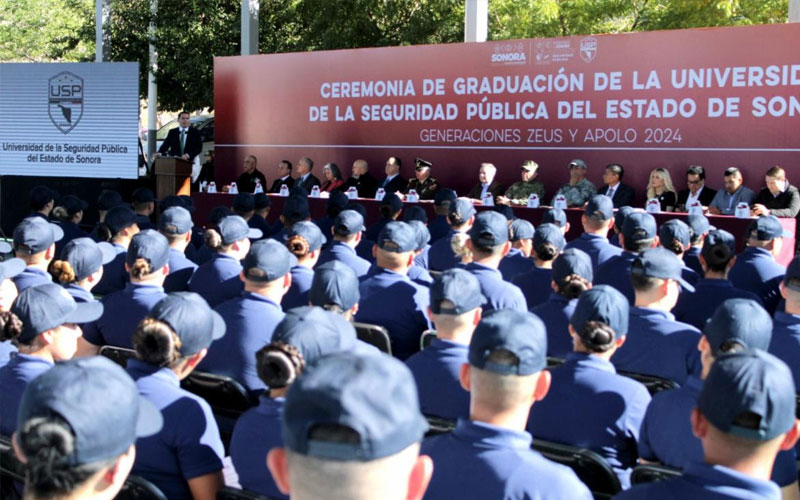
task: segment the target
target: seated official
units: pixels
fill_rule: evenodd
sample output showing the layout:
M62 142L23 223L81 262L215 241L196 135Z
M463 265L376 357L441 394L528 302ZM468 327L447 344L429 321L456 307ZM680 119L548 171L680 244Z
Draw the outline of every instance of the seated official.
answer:
M791 185L787 180L785 170L778 166L769 169L766 174L766 187L761 190L754 201L752 209L752 214L757 216L762 215L771 215L778 217L795 218L800 212L800 193L796 187Z
M535 265L531 255L533 248L533 240L535 233L533 225L529 222L523 219L513 219L509 225L509 240L512 244L508 254L500 261L498 268L502 275L504 280L511 282L518 275L527 272L533 269Z
M449 233L432 244L428 253L429 257L429 269L436 271L444 271L454 267L461 262L460 256L456 255L452 247L452 240L458 234L466 234L471 228L474 222L476 212L471 201L465 198L459 198L449 204L448 211L447 220L450 226Z
M708 212L713 215L734 215L737 205L742 202L752 205L755 199L756 195L752 190L743 185L743 180L742 175L739 169L735 167L730 167L724 171L724 189L717 191L716 195L709 205Z
M535 193L543 204L545 197L545 187L540 181L535 180L540 166L535 162L530 160L523 163L520 169L521 180L514 183L508 188L503 196L496 196L496 203L515 205L522 206L526 206L531 195Z
M24 219L15 227L13 235L13 248L15 257L24 261L26 265L25 269L13 277L13 281L20 292L31 286L52 283L52 278L47 271L50 263L55 257L55 243L63 237L64 233L58 225L50 223L42 217L31 216Z
M504 192L504 188L495 178L497 171L496 167L490 163L482 163L479 170L479 183L474 186L467 194L467 198L478 200L482 202L487 193L490 193L494 199L498 199Z
M237 180L237 188L240 193L254 193L256 189L256 184L260 185L262 190L267 190L267 183L265 175L257 169L257 157L251 154L246 156L243 164L244 166L244 171L239 176Z
M315 186L320 186L321 184L319 180L312 172L314 163L312 159L308 157L302 157L297 161L295 170L296 174L295 187L299 187L310 193Z
M308 306L308 293L310 289L314 273L313 269L319 259L324 238L321 231L313 222L301 221L292 226L289 230L286 245L290 252L295 257L296 262L291 269L291 286L281 302L282 308L286 311L294 307Z
M338 166L334 163L328 163L323 166L322 172L325 180L320 187L320 191L329 192L339 189L343 186L345 182Z
M401 159L397 157L390 157L385 164L385 172L386 176L383 181L381 181L378 187L380 189L384 189L385 194L392 193L401 193L406 186L408 182L406 179L399 175L402 163Z
M778 219L773 216L762 216L757 219L751 221L746 231L747 246L737 259L729 274L730 281L737 288L755 293L760 299L767 311L774 314L780 299L780 282L785 272L785 267L775 260L781 251L784 237L789 235L783 230Z
M562 194L566 199L567 207L582 207L591 197L597 193L597 190L593 183L586 178L587 166L583 160L575 159L569 163L570 178L569 182L561 186L554 196L551 205L554 205L555 197Z
M705 186L705 169L701 166L690 166L687 170L687 189L679 191L678 195L676 211L683 212L687 212L689 207L697 203L702 207L708 207L711 203L716 195L717 191Z
M295 180L291 175L292 171L292 163L287 160L282 160L278 163L277 170L277 176L269 190L270 193L275 194L280 193L281 187L285 184L289 190L293 187Z
M415 178L410 180L404 189L403 194L407 195L410 190L415 190L420 200L433 200L436 192L440 187L435 178L431 176L432 163L417 157L415 160Z
M353 163L351 176L345 183L342 189L346 191L351 187L355 187L359 198L374 198L379 185L379 181L369 173L367 160L359 159Z
M553 224L543 222L535 232L532 244L532 255L534 266L530 271L519 274L512 279L512 284L516 285L522 292L529 310L545 302L552 291L552 271L554 260L564 250L565 242L561 230Z
M604 195L612 199L614 209L624 206L630 206L634 204L635 194L634 189L626 184L622 183L624 172L622 165L618 164L610 164L606 166L603 176L603 180L604 186L598 190L598 195Z
M580 237L569 242L565 248L577 248L588 254L592 261L592 267L596 269L611 258L621 254L623 250L610 244L607 238L608 232L615 222L613 208L613 203L610 197L603 195L595 195L590 198L586 205L585 211L581 218L582 225L584 230Z
M663 168L657 168L651 171L646 191L647 200L655 198L660 202L660 212L673 212L677 203L677 195L674 188L669 171Z
M51 273L57 283L61 284L76 302L97 302L91 292L102 277L103 265L111 261L115 255L113 247L105 242L96 243L90 237L72 239L64 248L62 255L63 259L54 261L51 268Z

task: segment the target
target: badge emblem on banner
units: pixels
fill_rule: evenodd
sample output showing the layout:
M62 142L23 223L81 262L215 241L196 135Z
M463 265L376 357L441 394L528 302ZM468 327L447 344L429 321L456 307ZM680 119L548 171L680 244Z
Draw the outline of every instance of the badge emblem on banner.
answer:
M319 186L313 186L309 195L310 197L315 198L319 198L320 196L320 190Z
M656 198L652 198L647 200L646 207L646 211L649 213L661 213L661 208L660 201Z
M240 193L238 191L237 183L232 181L229 187L228 194L236 194Z
M750 207L746 202L739 202L736 207L734 215L738 218L748 219L751 218Z
M356 188L354 187L350 187L346 192L348 199L353 200L357 199L358 197L358 193Z
M280 192L279 193L281 197L288 197L289 195L289 189L287 185L286 184L282 184L280 188Z
M689 215L703 215L703 209L701 203L697 201L690 203L687 208L687 211Z
M493 195L489 192L488 191L484 197L483 196L482 202L484 206L494 206L494 200Z
M419 197L415 189L410 189L406 197L405 201L411 203L416 203L419 201Z
M66 135L74 129L82 118L84 105L84 82L82 78L70 72L61 72L50 78L48 82L48 114L56 128Z
M580 42L580 57L584 62L588 63L594 60L596 56L597 52L597 39L593 37L585 37Z
M211 181L208 185L207 193L217 193L217 189L216 185L214 181Z
M539 198L537 194L534 193L529 196L527 203L527 207L530 208L537 208L540 206L540 202Z
M557 195L554 200L553 205L553 207L559 209L564 210L567 208L567 204L566 197L563 195Z
M261 180L257 178L256 177L255 182L254 194L261 193L265 192L264 191L260 181Z

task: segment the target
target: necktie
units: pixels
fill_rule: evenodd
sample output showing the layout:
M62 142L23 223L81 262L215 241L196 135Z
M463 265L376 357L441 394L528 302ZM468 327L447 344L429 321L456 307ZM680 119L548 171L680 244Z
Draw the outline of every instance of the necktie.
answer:
M180 150L182 156L184 154L185 138L185 131L182 127L180 133Z
M613 196L615 192L615 188L610 188L607 192L606 194L608 197L613 199Z

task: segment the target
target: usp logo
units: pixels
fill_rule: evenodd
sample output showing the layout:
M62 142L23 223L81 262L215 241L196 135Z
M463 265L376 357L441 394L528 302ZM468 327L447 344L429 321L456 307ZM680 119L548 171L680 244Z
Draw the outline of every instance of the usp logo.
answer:
M50 78L48 82L48 114L54 126L64 134L71 132L77 125L82 117L84 105L84 82L82 78L70 72L61 72Z
M591 62L596 57L597 51L597 39L593 37L585 37L580 42L580 56L583 61L587 63Z

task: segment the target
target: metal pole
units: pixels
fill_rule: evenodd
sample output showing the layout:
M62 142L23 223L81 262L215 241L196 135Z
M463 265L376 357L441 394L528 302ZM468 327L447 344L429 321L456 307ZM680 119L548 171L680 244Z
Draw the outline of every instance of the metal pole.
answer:
M259 8L259 0L241 0L241 55L251 55L258 54L259 32L258 18Z
M800 22L800 0L789 0L789 11L788 22Z
M109 23L111 14L111 4L110 0L96 0L96 31L95 35L96 47L96 62L110 61L111 40Z
M154 44L156 32L155 19L157 12L157 0L150 0L151 12L151 20L149 28L150 43L149 48L148 94L148 137L147 158L152 163L156 148L157 114L157 86L154 73L157 67L157 52Z
M488 34L488 0L466 0L465 5L465 42L486 42Z

